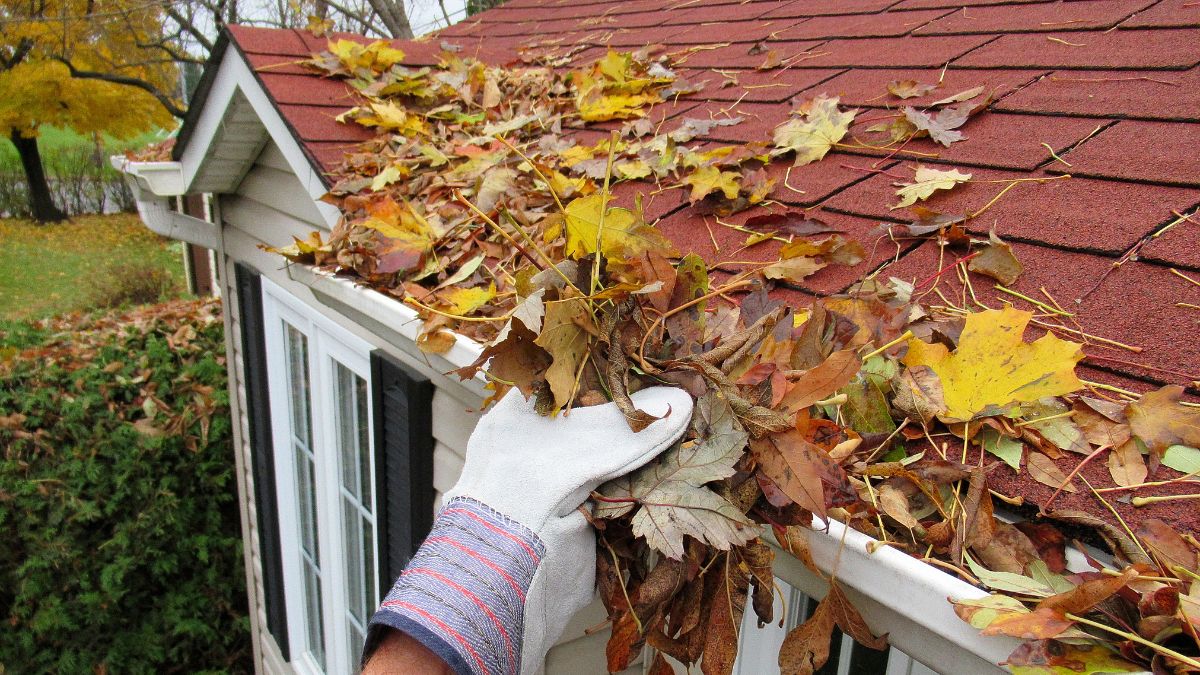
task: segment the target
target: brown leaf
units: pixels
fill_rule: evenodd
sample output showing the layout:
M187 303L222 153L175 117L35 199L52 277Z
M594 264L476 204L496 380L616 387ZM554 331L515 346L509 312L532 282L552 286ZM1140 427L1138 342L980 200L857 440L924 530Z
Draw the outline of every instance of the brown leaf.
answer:
M1064 491L1074 493L1078 490L1071 484L1063 485L1066 481L1066 476L1054 463L1050 458L1038 452L1030 452L1027 457L1026 464L1029 475L1039 482L1056 489L1061 486Z
M1107 462L1110 473L1117 485L1127 487L1144 483L1148 475L1148 469L1135 441L1130 440L1117 447L1110 450Z
M937 88L938 84L929 84L919 83L915 80L909 79L904 80L892 80L886 85L888 92L897 97L903 99L915 98L923 96Z
M787 210L787 211L771 213L749 217L744 223L744 227L754 229L774 232L778 234L789 234L799 236L810 236L827 233L838 233L844 231L817 218L810 217L807 212L798 210Z
M1178 567L1195 572L1197 571L1197 553L1176 531L1160 519L1148 519L1139 524L1135 532L1138 538L1142 540L1154 557L1166 566L1166 571L1174 574L1173 568Z
M983 246L979 253L969 261L968 269L998 280L1002 284L1009 286L1015 283L1023 270L1023 266L1016 257L1008 243L1001 240L993 230L989 237L989 243Z
M1116 421L1090 405L1087 399L1082 398L1073 405L1072 418L1083 432L1085 440L1092 445L1099 446L1118 447L1129 440L1132 432L1128 424L1124 423L1124 412L1119 410L1121 421Z
M925 530L919 522L910 512L910 508L907 496L903 492L889 484L885 483L879 486L877 493L880 506L885 513L903 526L920 534Z
M828 499L827 494L844 494L848 489L852 491L844 470L823 451L805 438L799 431L793 430L775 434L751 441L751 447L760 470L768 478L795 503L825 520ZM824 485L830 485L830 490L826 491Z
M831 604L823 600L805 622L788 633L779 651L779 665L781 673L800 675L810 675L823 666L828 659L835 621Z
M821 603L831 603L831 608L835 621L842 631L864 646L878 651L888 647L887 635L876 637L872 632L857 610L852 604L841 589L839 584L835 580L831 583L829 592Z
M1184 388L1177 385L1169 385L1155 391L1147 393L1140 399L1129 404L1126 410L1132 432L1144 441L1152 453L1160 455L1170 446L1177 445L1200 447L1200 409L1186 408L1179 403Z
M980 632L984 635L1005 635L1028 640L1048 639L1059 635L1068 629L1073 625L1073 621L1066 619L1061 612L1046 608L1040 608L1030 613L1014 613L1001 616L996 619Z
M818 575L823 574L817 566L811 552L806 535L806 529L794 526L784 528L777 525L771 525L777 541L782 548L805 565L809 570Z
M1049 570L1056 573L1061 573L1066 570L1065 537L1059 529L1048 523L1035 523L1028 521L1023 521L1014 524L1015 527L1025 534L1036 548L1041 560L1046 563Z
M520 322L513 322L505 339L484 349L479 358L472 365L453 371L465 380L472 378L479 369L488 363L488 372L501 381L512 382L526 397L533 396L535 389L535 383L541 380L552 361L550 354L534 343L537 336Z
M1138 576L1137 570L1131 566L1127 568L1118 576L1102 576L1101 578L1085 581L1069 591L1057 594L1043 600L1038 605L1038 610L1047 609L1060 615L1069 614L1083 614L1119 591Z
M542 331L534 342L552 356L552 363L545 373L553 395L556 409L565 406L574 390L578 371L588 348L589 336L584 327L588 319L587 307L581 299L573 299L561 302L547 303Z
M742 560L750 570L751 576L750 580L753 588L751 596L759 627L773 622L774 606L774 581L773 568L774 554L773 549L760 539L756 539L748 544L741 552Z
M708 624L707 636L704 646L701 670L704 675L729 675L732 671L737 654L739 639L739 629L744 611L749 579L734 559L734 553L724 554L724 568L721 572L713 598Z
M606 645L607 664L609 672L620 672L629 667L631 661L642 641L637 625L631 612L626 611L619 615L613 624L611 635Z
M854 350L841 350L831 354L820 364L806 371L794 380L779 405L791 413L807 408L817 402L829 397L850 382L861 366L861 362Z

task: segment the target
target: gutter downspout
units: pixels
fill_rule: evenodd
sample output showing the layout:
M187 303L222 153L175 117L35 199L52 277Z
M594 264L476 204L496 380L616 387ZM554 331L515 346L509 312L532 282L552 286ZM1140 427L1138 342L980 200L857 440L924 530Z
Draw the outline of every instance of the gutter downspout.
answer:
M110 163L118 172L122 173L135 199L140 218L149 229L163 236L213 250L220 249L220 228L215 224L172 210L173 198L187 193L181 162L136 162L119 155L110 157Z

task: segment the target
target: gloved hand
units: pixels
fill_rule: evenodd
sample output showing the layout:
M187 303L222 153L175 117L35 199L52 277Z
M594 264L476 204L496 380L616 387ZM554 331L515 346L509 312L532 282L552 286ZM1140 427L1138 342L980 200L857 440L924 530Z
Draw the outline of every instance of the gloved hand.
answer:
M682 435L690 421L693 400L682 390L657 386L631 395L637 408L663 418L634 434L614 404L575 409L555 418L540 417L517 390L507 395L481 419L468 443L465 466L458 483L448 492L432 531L372 619L365 653L369 655L386 626L404 631L436 653L459 673L505 675L536 672L569 619L593 599L595 579L595 536L583 514L576 510L602 482L632 472L666 449Z

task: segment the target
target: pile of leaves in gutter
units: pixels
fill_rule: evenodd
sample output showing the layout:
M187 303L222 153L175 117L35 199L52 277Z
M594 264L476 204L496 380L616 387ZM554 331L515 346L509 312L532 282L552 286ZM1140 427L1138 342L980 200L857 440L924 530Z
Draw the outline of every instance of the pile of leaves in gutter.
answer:
M407 302L423 316L422 349L444 353L462 333L488 345L479 361L457 373L466 379L484 370L497 397L515 386L549 416L612 400L636 431L655 419L631 404L630 392L663 382L683 388L697 399L688 435L651 464L593 493L600 589L611 619L608 670L623 671L646 644L657 650L652 673L671 673L666 656L713 674L731 672L747 599L762 624L773 622L773 552L765 533L821 577L807 547L806 532L831 518L994 592L982 600L958 600L958 614L985 632L1026 639L1007 663L1022 672L1179 671L1199 668L1200 584L1196 541L1152 520L1133 533L1080 513L1047 514L1061 521L1097 527L1115 555L1111 564L1088 558L1089 570L1066 570L1066 537L1049 521L1012 525L994 517L987 473L1001 461L1061 490L1077 489L1051 460L1067 453L1106 457L1119 485L1139 485L1162 463L1178 468L1197 461L1200 411L1180 405L1181 389L1168 387L1135 400L1114 401L1087 391L1074 372L1082 347L1048 332L1030 343L1023 336L1034 314L1010 307L982 312L922 305L912 283L866 279L849 293L793 308L770 297L772 287L799 282L827 265L859 263L865 248L798 211L778 211L746 222L747 246L784 239L778 260L711 267L695 254L681 255L640 211L611 204L616 182L644 181L645 191L686 188L693 208L721 216L767 202L775 183L764 167L775 156L811 164L842 143L856 114L825 95L806 100L768 141L728 146L692 142L726 120L687 119L666 132L645 116L651 105L695 88L675 77L669 58L646 51L609 54L580 70L529 55L520 67L494 68L447 51L437 67L410 67L392 46L337 41L308 64L323 73L344 78L362 93L363 103L341 117L384 132L347 156L328 199L345 213L328 242L315 235L278 252L293 260L334 270ZM887 642L871 633L834 578L829 592L810 619L787 635L778 658L783 673L811 672L825 663L834 626L875 649ZM918 209L918 219L891 236L932 238L975 250L958 265L1011 284L1021 266L1001 239L971 240L957 218ZM927 110L905 109L879 128L896 145L925 134L946 145L965 139L958 129L989 100L981 89L951 96ZM971 179L970 174L922 167L896 192L903 207ZM916 83L892 83L902 100Z

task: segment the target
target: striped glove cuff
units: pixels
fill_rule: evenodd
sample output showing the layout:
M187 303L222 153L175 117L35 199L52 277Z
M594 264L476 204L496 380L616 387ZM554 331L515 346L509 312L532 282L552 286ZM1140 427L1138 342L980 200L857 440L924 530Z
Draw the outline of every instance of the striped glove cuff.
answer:
M525 597L535 572L544 554L544 545L533 531L473 499L461 497L447 503L436 519L431 532L372 618L367 652L378 642L385 626L405 632L438 655L460 675L516 675L520 673Z

